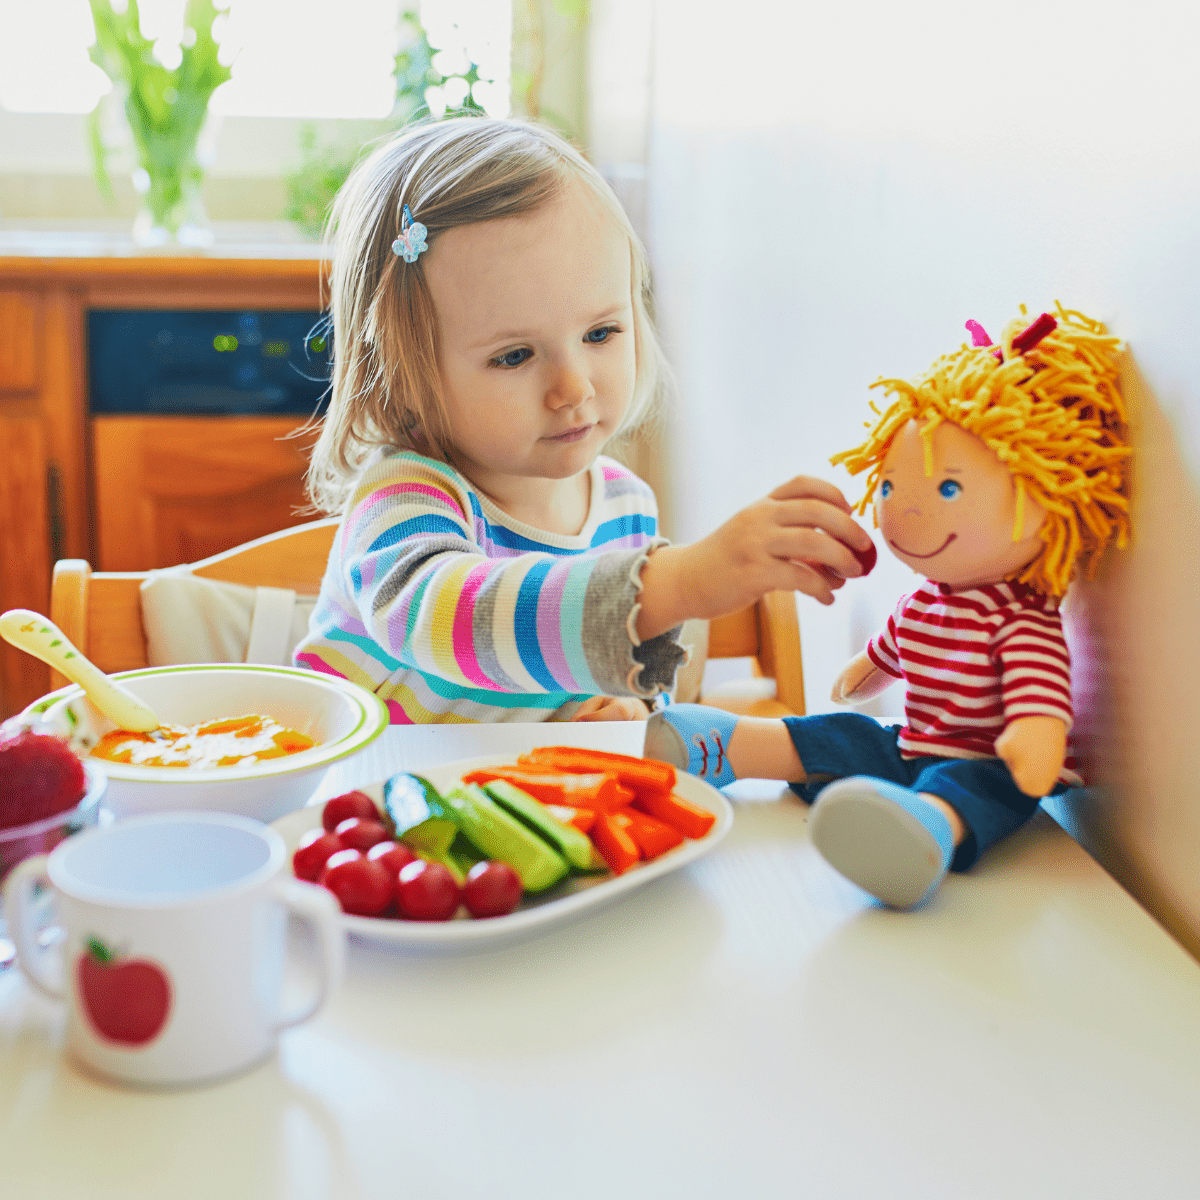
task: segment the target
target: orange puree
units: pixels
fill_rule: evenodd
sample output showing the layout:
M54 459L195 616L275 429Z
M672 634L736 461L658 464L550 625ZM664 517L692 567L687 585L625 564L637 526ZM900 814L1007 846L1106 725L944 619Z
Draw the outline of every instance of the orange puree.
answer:
M91 756L119 763L142 766L190 768L212 768L248 764L292 754L311 748L315 744L313 739L264 715L251 714L234 718L215 720L189 727L163 726L145 733L116 730L104 735L91 752Z

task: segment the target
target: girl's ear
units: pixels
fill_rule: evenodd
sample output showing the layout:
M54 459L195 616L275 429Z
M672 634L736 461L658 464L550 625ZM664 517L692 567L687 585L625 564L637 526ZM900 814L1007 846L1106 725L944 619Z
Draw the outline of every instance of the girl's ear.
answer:
M423 451L428 450L428 441L421 427L420 421L416 413L410 409L405 409L402 415L401 422L402 431L414 448Z

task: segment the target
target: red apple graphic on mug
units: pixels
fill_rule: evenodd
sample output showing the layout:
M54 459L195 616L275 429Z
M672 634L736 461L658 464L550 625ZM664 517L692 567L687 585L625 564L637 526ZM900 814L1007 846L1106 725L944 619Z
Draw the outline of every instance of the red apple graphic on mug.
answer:
M77 980L83 1008L94 1030L105 1040L133 1046L145 1045L158 1035L165 1023L171 1005L171 984L164 969L148 959L120 958L100 938L92 937L86 941L87 950L77 962Z

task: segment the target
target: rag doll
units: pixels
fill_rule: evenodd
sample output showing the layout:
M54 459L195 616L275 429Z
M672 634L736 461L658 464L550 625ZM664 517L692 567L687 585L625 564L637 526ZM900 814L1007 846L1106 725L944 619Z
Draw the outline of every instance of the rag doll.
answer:
M1117 384L1119 345L1101 323L1058 306L1056 314L1013 320L995 345L977 322L967 322L973 344L941 358L915 382L884 378L876 384L889 399L863 444L833 457L853 474L869 472L859 513L873 502L875 522L888 549L925 580L897 605L886 625L842 671L833 688L835 703L862 703L899 679L905 681L905 724L886 728L864 714L838 713L774 720L742 718L705 705L672 705L651 720L646 750L721 786L740 776L786 779L813 806L809 826L812 842L834 867L890 907L910 908L931 898L948 870L967 870L985 850L1029 820L1041 798L1082 782L1067 747L1072 718L1069 656L1058 607L1073 577L1093 574L1107 547L1127 542L1125 411Z

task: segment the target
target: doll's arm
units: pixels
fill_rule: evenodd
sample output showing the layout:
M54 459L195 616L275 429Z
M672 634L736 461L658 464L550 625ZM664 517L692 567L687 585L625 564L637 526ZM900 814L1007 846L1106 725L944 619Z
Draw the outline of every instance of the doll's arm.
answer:
M1007 766L1017 786L1028 796L1044 797L1053 786L1065 760L1067 739L1067 725L1062 719L1047 715L1032 715L1018 718L1010 722L995 743L996 753Z
M864 650L846 665L835 681L831 697L834 703L845 704L865 702L883 691L895 681L893 676L877 667Z

